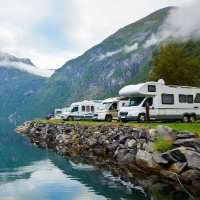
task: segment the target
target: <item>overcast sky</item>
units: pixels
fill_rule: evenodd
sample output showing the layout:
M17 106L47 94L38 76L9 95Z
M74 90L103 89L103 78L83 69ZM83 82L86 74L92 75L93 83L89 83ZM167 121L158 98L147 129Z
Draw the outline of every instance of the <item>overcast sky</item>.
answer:
M30 58L33 63L39 68L46 69L56 69L61 67L65 62L82 54L87 50L97 44L102 42L106 38L121 28L138 20L159 9L169 6L173 6L186 7L198 1L199 0L19 0L15 1L11 0L0 0L0 51L5 52L20 58ZM200 7L198 7L199 11L200 14Z

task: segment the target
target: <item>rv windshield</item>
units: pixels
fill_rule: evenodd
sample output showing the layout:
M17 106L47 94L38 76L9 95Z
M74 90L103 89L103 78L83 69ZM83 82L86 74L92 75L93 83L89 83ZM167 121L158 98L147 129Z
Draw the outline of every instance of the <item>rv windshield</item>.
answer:
M132 97L134 98L130 98L125 104L124 107L135 106L136 106L140 105L142 101L143 101L145 97Z
M106 103L102 103L100 107L99 106L99 110L104 110L108 109L111 104L110 102Z

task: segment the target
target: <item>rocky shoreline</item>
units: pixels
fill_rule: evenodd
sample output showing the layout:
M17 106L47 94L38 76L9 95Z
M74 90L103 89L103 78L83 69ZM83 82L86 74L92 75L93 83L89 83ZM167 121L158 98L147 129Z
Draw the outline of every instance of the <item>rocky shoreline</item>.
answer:
M123 179L131 182L135 185L141 185L150 195L154 200L159 198L154 196L160 194L164 195L165 191L175 198L182 195L186 199L200 199L200 138L196 138L194 132L176 130L165 126L160 125L153 129L148 130L147 128L135 127L124 124L122 125L113 125L115 124L106 125L102 123L95 125L86 125L78 123L73 124L63 123L42 122L33 120L25 122L16 128L16 132L21 133L27 136L29 140L40 148L53 151L77 163L80 162L91 164L101 169L107 169L114 175L118 175ZM172 141L174 148L161 153L155 149L154 142L159 138L168 141Z

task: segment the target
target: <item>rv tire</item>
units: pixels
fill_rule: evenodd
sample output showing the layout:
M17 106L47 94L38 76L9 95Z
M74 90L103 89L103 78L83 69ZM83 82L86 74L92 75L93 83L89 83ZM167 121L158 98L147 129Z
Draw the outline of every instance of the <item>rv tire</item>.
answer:
M70 116L66 119L69 121L73 121L75 119L71 116Z
M142 113L138 115L137 121L138 123L142 123L146 121L146 115L143 113Z
M112 120L112 116L111 115L107 115L105 119L107 122L111 122Z
M194 115L190 115L189 118L189 122L194 123L196 119Z
M188 115L184 115L182 119L182 122L185 123L189 122L189 119Z

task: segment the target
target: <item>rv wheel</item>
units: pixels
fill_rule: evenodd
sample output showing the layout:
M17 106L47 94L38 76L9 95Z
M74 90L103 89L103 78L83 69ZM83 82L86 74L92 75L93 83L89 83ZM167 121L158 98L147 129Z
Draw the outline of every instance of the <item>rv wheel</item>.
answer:
M73 121L74 120L72 116L70 116L66 119L69 121Z
M194 115L190 115L192 116L189 116L189 122L193 123L193 121L194 123L196 119Z
M139 114L138 117L137 121L138 123L142 123L146 121L146 115L144 114Z
M182 122L187 123L189 120L188 115L184 115L182 121Z
M107 115L105 119L107 122L111 122L112 120L112 116L108 115L108 117Z

